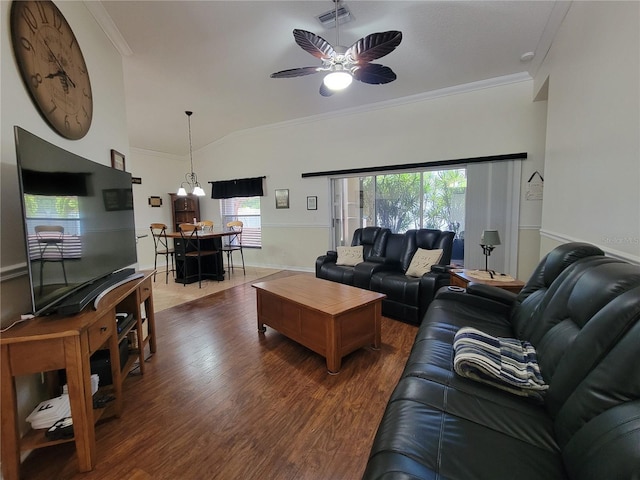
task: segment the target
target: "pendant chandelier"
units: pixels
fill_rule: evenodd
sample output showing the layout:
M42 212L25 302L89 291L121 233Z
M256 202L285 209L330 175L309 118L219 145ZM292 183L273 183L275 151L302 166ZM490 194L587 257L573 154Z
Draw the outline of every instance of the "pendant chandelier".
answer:
M185 181L181 185L177 192L178 196L187 196L187 188L191 190L191 193L197 196L205 196L205 193L198 181L196 173L193 170L192 142L191 131L191 123L190 119L193 112L189 111L184 111L188 118L189 144L190 166L191 168L190 173L185 174Z

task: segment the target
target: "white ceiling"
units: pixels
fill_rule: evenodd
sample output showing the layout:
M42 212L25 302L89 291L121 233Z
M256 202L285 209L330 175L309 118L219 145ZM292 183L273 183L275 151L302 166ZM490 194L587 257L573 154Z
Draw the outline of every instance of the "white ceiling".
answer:
M358 0L344 1L356 20L340 26L340 44L347 46L370 33L392 30L402 30L404 40L394 52L376 61L393 69L398 79L386 85L369 85L355 81L347 90L327 98L318 94L322 74L286 79L270 79L271 72L298 67L319 65L320 61L301 49L295 42L292 33L293 28L310 30L335 45L336 29L325 29L314 17L334 8L332 0L270 1L119 1L103 0L85 3L123 55L128 129L132 147L179 155L188 154L187 110L191 110L193 146L196 150L235 131L394 100L457 85L527 72L533 75L543 59L569 4L565 2L536 0L532 1L380 1ZM528 52L536 52L534 59L524 63L519 57Z

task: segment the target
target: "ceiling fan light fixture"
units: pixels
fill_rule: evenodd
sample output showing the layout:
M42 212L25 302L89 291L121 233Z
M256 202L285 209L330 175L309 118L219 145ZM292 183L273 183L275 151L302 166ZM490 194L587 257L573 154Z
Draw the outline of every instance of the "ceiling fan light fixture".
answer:
M331 90L335 91L342 90L346 88L352 83L353 79L352 75L346 71L340 70L342 71L335 71L330 73L325 76L323 82L325 86Z

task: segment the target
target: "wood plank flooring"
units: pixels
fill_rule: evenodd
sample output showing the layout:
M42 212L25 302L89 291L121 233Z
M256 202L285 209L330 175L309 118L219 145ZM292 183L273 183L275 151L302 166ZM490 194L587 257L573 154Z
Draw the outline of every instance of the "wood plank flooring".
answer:
M158 352L147 360L145 375L129 375L124 384L124 412L121 418L109 420L96 426L97 464L92 472L79 474L72 444L36 450L22 465L23 478L38 480L118 480L130 478L175 479L348 480L360 478L364 470L372 440L390 394L399 378L416 333L416 327L386 318L382 321L382 349L361 349L345 357L340 375L327 374L325 359L268 328L264 335L257 332L255 289L246 283L156 313ZM277 278L299 273L283 271L262 279Z

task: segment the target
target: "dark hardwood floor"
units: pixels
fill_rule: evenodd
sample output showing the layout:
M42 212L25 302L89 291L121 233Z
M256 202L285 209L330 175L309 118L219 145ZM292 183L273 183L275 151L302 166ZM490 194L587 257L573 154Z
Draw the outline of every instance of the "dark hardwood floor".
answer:
M416 327L386 318L382 322L382 349L360 349L343 359L341 374L333 376L327 373L325 359L268 328L264 335L257 332L255 289L248 283L156 313L158 353L148 359L144 376L131 374L124 383L124 412L121 418L109 420L96 426L97 464L92 472L79 474L72 444L55 446L35 451L22 465L22 478L40 480L114 480L146 478L174 480L203 479L351 480L361 478L375 432L388 398L400 375L416 333ZM289 275L299 272L280 272L262 280Z

